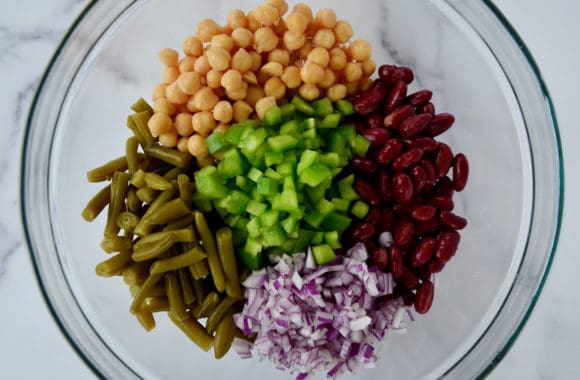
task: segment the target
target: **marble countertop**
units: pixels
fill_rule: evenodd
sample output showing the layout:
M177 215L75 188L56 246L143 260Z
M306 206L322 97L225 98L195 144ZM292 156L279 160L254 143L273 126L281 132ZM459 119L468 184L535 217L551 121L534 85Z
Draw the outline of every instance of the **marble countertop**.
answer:
M84 379L94 377L68 344L50 315L36 281L23 236L19 213L19 166L24 124L34 91L49 59L66 30L85 5L85 0L23 0L0 2L0 71L2 78L0 89L0 128L7 135L0 140L0 247L0 301L3 311L0 315L0 368L4 379L35 379L48 378ZM519 33L535 57L554 100L563 143L566 178L565 212L558 251L547 283L534 311L520 336L507 355L488 378L495 379L567 379L580 378L580 325L576 313L580 311L580 294L575 276L580 266L580 257L577 253L580 240L575 228L580 225L580 180L574 171L580 166L580 132L577 109L580 98L580 80L578 38L580 34L580 2L566 0L517 2L512 0L495 0L497 5Z

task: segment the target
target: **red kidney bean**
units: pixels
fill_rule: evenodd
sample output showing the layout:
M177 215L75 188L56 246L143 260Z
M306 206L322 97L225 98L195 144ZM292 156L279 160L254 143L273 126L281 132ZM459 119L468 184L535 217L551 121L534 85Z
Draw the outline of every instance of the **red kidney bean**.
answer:
M415 223L415 236L419 237L424 235L426 234L430 234L436 232L440 227L440 222L436 219L438 218L433 218L429 220L424 222L419 222L419 221Z
M355 172L369 173L373 173L378 169L378 165L371 159L358 156L354 156L350 161L350 165Z
M424 131L427 136L434 137L439 135L443 133L449 129L453 124L455 120L454 116L448 113L441 113L433 116L429 124Z
M400 154L403 149L403 143L401 139L395 138L389 138L385 143L378 153L376 158L378 162L384 164L389 162L395 159Z
M453 161L453 186L456 191L461 191L465 188L467 181L469 172L469 168L467 158L463 153L458 153L455 157Z
M412 200L414 190L412 181L408 175L403 173L396 173L393 178L393 183L392 187L393 191L393 196L396 201L402 204L408 203Z
M415 229L413 224L410 220L406 219L401 219L395 224L393 238L395 243L401 246L406 246L410 244L412 240L414 233L414 229Z
M353 188L357 194L361 197L362 200L374 206L378 206L380 203L380 199L377 193L374 188L370 183L365 180L361 178L355 178L353 185Z
M454 206L454 202L453 201L450 197L438 196L433 196L429 201L430 204L439 209L449 211L453 210Z
M395 203L393 207L393 209L396 215L400 217L405 216L410 212L411 206L409 203L405 204Z
M383 102L386 96L386 87L384 83L379 80L375 80L369 89L361 94L358 98L354 99L353 104L356 112L363 115L369 115L376 111Z
M388 231L392 231L393 229L394 222L395 218L395 214L394 211L390 208L385 208L382 210L381 217L381 232Z
M371 240L365 240L367 241L363 242L367 251L368 252L372 252L379 247L378 243L374 240L370 239Z
M436 195L446 197L452 197L454 192L453 185L451 180L449 177L445 177L437 181L436 187L435 191Z
M394 83L400 80L408 84L412 82L414 78L413 72L410 68L406 67L399 67L391 65L381 65L378 71L380 79L385 83Z
M392 189L391 177L386 169L382 169L379 173L378 181L378 185L379 193L383 201L388 202L392 201L393 196Z
M394 160L392 165L392 169L396 171L400 171L408 169L416 164L422 159L423 155L423 150L419 148L412 148L402 154Z
M359 222L354 226L350 232L350 240L353 242L363 242L371 238L375 233L375 227L373 224L366 222Z
M410 212L411 217L416 220L418 221L425 222L430 220L433 219L436 213L436 209L434 206L430 205L418 205L420 206L415 206Z
M401 250L397 247L393 245L393 246L389 247L389 260L390 272L392 273L393 279L397 280L401 277L403 270L404 266L403 257Z
M372 265L376 266L379 270L384 272L387 270L388 264L388 257L387 250L384 248L377 248L372 251L371 250L370 261L371 265Z
M421 90L409 95L406 99L405 102L415 107L421 106L426 104L430 101L433 94L433 92L429 90Z
M439 217L442 225L451 229L460 230L466 227L467 223L466 219L455 214L449 211L441 211Z
M382 146L390 136L390 131L385 128L381 127L379 128L372 128L364 130L361 134L368 140L369 140L372 146Z
M357 133L362 135L364 132L364 131L368 129L368 124L363 122L359 120L357 120L353 122Z
M428 312L432 304L434 296L434 285L430 280L426 280L419 285L415 294L414 305L416 312L420 314L424 314Z
M409 105L401 105L385 117L383 121L383 125L388 128L394 129L398 129L403 122L409 118L415 115L415 112L413 107Z
M388 114L396 108L404 101L407 94L407 84L402 81L397 81L389 93L383 107L383 113Z
M434 253L436 245L436 241L434 237L425 237L419 241L415 247L411 256L411 266L415 268L425 265L432 257Z
M428 137L416 137L409 139L405 139L404 142L408 147L415 148L420 148L426 153L432 153L436 151L438 147L438 142L432 138Z
M431 274L440 272L444 269L445 263L440 261L436 258L430 260L426 267L428 272Z
M368 213L365 218L364 220L376 226L379 226L381 222L381 216L382 218L381 211L377 208L372 208Z
M435 107L432 102L428 102L428 103L420 107L419 110L420 113L428 113L432 115L436 114L435 113Z
M426 112L425 114L421 114L410 117L401 124L399 129L400 133L403 138L410 138L419 135L422 131L428 124L432 116Z
M369 128L382 128L383 126L383 117L381 113L376 112L372 114L367 117L367 124Z
M414 189L415 194L416 194L420 193L427 184L427 179L425 171L422 166L417 165L412 168L410 172L413 181Z
M416 275L410 270L405 267L406 268L403 268L402 274L398 282L405 288L409 290L413 290L417 288L419 281Z
M422 166L425 172L427 185L432 186L434 186L436 182L435 174L435 170L433 165L431 161L427 160L422 160L421 166Z
M436 155L434 164L435 170L435 174L438 179L442 178L446 175L449 170L453 158L453 154L449 146L444 143L440 143L438 151Z
M457 250L460 240L460 234L456 231L444 231L439 234L435 251L435 257L440 263L444 264L448 262L455 254Z

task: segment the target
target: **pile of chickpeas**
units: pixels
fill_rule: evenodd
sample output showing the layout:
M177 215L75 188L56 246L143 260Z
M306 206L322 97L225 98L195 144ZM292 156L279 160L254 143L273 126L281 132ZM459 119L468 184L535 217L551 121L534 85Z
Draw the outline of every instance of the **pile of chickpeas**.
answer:
M149 121L149 129L162 145L191 153L201 165L212 162L204 139L214 131L227 132L230 124L255 117L263 119L266 110L273 105L282 103L297 93L308 101L324 96L336 101L356 92L368 89L371 83L370 77L377 67L371 56L370 42L361 39L350 41L354 32L348 21L338 20L332 9L322 9L314 15L307 5L298 3L284 20L289 5L283 0L269 0L247 14L240 10L232 10L227 17L227 25L221 26L211 19L204 19L198 24L195 36L186 37L182 47L185 55L181 58L176 50L167 48L159 52L159 59L164 66L163 81L155 87L152 95L154 114Z

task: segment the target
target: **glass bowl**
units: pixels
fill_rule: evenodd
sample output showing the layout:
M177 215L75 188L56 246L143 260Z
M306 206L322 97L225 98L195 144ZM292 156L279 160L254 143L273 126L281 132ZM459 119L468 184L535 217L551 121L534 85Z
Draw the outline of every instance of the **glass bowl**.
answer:
M438 378L463 379L486 375L500 361L521 330L540 293L555 251L562 209L562 160L557 127L550 99L533 60L521 40L491 2L452 0L392 0L316 1L316 8L330 7L354 25L355 36L371 40L375 62L408 65L416 71L415 89L432 88L437 109L455 114L456 126L442 138L470 158L471 174L469 186L456 199L458 212L469 219L457 256L439 277L434 304L430 312L410 324L407 334L390 336L381 348L377 369L359 372L357 379L395 378L400 379ZM79 355L99 376L107 378L145 378L149 379L201 377L218 379L245 378L292 378L266 362L239 359L232 351L221 362L201 351L163 317L158 318L158 327L147 334L128 311L131 296L120 278L104 279L95 275L94 266L105 257L99 248L103 219L89 225L80 218L80 210L99 186L85 182L85 171L123 153L128 130L124 125L130 104L141 95L147 97L162 75L155 53L163 47L179 48L184 37L193 33L198 21L209 16L223 23L228 10L241 6L237 0L112 1L91 2L70 29L50 64L34 100L26 130L22 170L22 210L28 243L45 298L59 326ZM257 0L243 3L247 11L258 4Z

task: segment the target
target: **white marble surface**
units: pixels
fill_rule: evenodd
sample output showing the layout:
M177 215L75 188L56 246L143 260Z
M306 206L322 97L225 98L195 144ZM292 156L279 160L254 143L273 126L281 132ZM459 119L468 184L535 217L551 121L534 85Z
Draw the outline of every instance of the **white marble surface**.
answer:
M4 312L0 314L0 372L5 379L95 378L68 345L50 316L35 279L31 263L23 240L19 212L19 166L23 127L32 96L47 62L65 31L86 3L82 0L22 0L17 2L0 1L0 71L2 78L0 89L0 117L3 122L0 128L7 135L0 140L0 267L0 300ZM575 250L580 242L574 228L580 224L580 201L577 196L580 191L580 181L573 171L580 163L580 152L576 145L580 140L576 109L579 101L580 72L577 68L580 56L577 44L580 28L577 18L580 13L580 2L557 0L548 3L542 0L519 2L512 0L496 0L497 4L521 35L538 62L555 103L564 148L566 177L566 208L558 252L547 284L532 316L512 349L491 375L491 379L567 379L580 378L580 362L576 357L580 348L580 326L576 314L580 309L580 298L575 275L580 259Z

